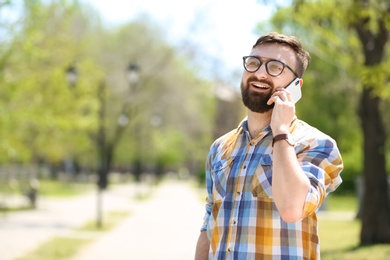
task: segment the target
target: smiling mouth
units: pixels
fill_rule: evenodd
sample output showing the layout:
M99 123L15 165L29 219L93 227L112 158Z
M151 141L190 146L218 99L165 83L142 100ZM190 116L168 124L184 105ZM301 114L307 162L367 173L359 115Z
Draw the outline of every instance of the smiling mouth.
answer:
M256 87L254 88L263 89L270 89L270 87L265 85L253 83L252 86Z

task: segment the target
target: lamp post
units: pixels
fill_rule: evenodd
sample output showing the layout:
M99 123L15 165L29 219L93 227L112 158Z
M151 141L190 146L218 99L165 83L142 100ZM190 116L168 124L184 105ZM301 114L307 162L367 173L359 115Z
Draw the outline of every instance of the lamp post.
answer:
M101 229L102 223L102 196L103 190L105 190L108 184L108 178L115 149L128 123L129 105L128 97L122 104L121 112L117 118L117 123L111 140L107 140L105 123L106 113L106 84L101 83L98 90L99 110L99 122L97 143L99 154L98 182L97 211L97 227ZM139 82L139 66L133 63L130 63L127 68L127 79L129 83L129 95L131 94L132 88Z
M121 112L120 112L114 133L111 139L107 138L106 123L105 125L106 117L106 85L103 80L99 85L97 91L97 97L99 105L98 116L98 125L97 134L95 139L98 152L97 187L97 213L96 226L101 229L103 220L102 214L103 202L103 191L107 188L108 182L108 175L110 171L112 159L114 154L114 151L128 123L129 103L127 97L122 104ZM133 63L130 63L126 71L129 84L129 93L138 82L139 78L139 66ZM69 84L73 87L76 83L78 78L78 74L77 70L74 66L70 66L66 71Z
M73 65L71 65L67 68L66 73L66 77L68 82L71 87L72 85L72 87L76 85L78 78L78 73L76 67Z
M139 81L139 71L140 69L138 65L134 63L129 63L127 70L127 73L128 81L130 85L130 87L135 84Z

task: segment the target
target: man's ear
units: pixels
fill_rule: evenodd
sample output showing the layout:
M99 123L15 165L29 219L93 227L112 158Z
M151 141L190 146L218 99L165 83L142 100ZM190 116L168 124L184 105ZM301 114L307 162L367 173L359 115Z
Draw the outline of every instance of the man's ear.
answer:
M304 86L303 85L303 79L301 78L299 79L300 87Z

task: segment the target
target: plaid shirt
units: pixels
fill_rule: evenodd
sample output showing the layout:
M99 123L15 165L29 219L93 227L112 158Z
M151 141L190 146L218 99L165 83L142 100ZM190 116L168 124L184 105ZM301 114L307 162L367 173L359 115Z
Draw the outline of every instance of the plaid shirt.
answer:
M210 241L209 259L319 259L319 240L317 232L317 222L316 211L328 193L335 190L342 182L339 174L343 168L341 156L333 139L302 121L295 119L289 130L296 140L295 150L298 160L306 176L310 179L311 185L305 201L303 219L294 223L288 223L283 221L272 199L272 168L273 160L272 143L273 135L269 125L254 139L250 138L246 118L237 129L217 139L211 147L206 165L206 184L208 193L204 223L201 230L206 230Z

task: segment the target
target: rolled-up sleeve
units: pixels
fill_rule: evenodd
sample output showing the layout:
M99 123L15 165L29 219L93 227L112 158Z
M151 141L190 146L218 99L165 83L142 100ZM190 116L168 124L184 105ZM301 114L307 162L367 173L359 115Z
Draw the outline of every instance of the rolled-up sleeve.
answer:
M343 164L341 155L334 140L330 138L326 138L322 139L314 139L306 145L304 150L298 154L298 159L304 172L310 180L311 184L305 201L303 217L309 216L317 210L327 195L338 187L342 182L340 175L343 168Z

